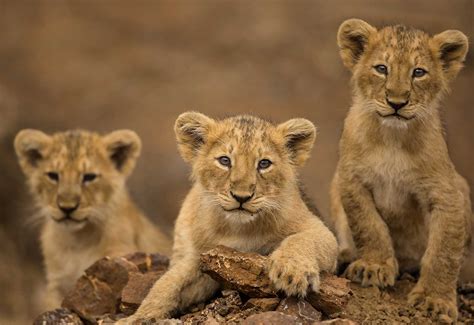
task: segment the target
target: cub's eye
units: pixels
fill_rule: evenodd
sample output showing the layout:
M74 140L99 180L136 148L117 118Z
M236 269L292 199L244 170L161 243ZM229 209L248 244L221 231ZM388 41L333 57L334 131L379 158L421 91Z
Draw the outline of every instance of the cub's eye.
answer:
M226 167L231 167L231 159L229 157L225 156L220 156L222 157L217 158L218 162L222 165Z
M45 174L47 175L47 177L51 180L55 182L58 182L59 180L59 174L55 172L49 172Z
M413 70L413 72L412 76L415 78L419 78L424 76L427 72L427 71L421 68L417 68Z
M267 159L263 159L259 161L258 165L258 169L265 169L269 168L272 164L273 163L269 160Z
M387 66L383 65L377 65L375 66L374 67L374 68L378 73L386 75L388 74L388 70Z
M88 173L83 175L83 183L91 182L97 178L97 175L92 173Z

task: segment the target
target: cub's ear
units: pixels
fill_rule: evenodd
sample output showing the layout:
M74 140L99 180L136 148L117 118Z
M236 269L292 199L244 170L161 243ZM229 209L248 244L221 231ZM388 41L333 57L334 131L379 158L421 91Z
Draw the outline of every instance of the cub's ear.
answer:
M28 174L37 167L40 162L46 155L49 147L53 139L48 135L38 130L28 129L24 129L17 134L14 140L14 148L21 167L25 174Z
M176 120L174 128L178 144L178 148L184 160L188 162L192 162L196 156L198 151L207 140L210 128L215 124L215 121L203 114L196 112L187 112L180 115Z
M357 63L365 50L371 35L377 32L377 29L361 19L348 19L340 25L337 35L337 40L340 51L340 55L345 66L351 70Z
M442 63L443 71L448 79L449 80L454 79L463 66L464 61L468 50L468 39L466 35L457 30L448 30L434 36L431 40L433 49L436 54Z
M311 121L301 118L295 118L297 119L292 119L277 126L277 130L283 135L286 147L290 155L290 157L293 163L298 166L302 166L309 157L316 137L316 128Z
M138 135L134 131L128 130L117 130L103 136L103 142L109 157L118 171L126 176L128 176L132 171L141 152L141 141Z

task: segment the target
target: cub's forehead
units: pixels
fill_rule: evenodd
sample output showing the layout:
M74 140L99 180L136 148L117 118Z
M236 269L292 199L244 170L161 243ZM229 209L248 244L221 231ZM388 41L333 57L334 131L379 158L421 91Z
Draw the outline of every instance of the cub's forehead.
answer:
M251 116L243 115L226 119L219 122L219 129L218 141L222 144L230 146L234 149L238 148L243 151L251 151L263 146L264 147L272 143L271 136L275 129L275 126L269 122L257 117Z
M70 131L54 134L49 156L51 161L61 165L71 163L85 163L90 160L101 156L104 154L104 149L99 135L93 133L77 130L79 131Z
M403 59L409 56L417 55L422 56L429 56L429 42L430 36L426 33L424 31L402 25L397 25L395 26L389 26L382 29L378 32L375 41L373 42L375 51L382 51L386 57L386 59L395 58Z

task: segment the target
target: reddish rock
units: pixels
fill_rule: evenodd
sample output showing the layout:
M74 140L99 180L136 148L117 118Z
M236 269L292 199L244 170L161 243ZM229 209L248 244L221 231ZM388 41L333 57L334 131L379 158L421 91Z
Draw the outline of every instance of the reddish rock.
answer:
M357 325L358 323L348 319L336 318L338 319L334 319L318 322L313 323L313 325Z
M124 258L128 261L132 262L134 264L139 268L140 272L144 273L152 271L166 271L169 266L169 258L163 255L159 254L148 254L141 252L137 252L135 253L126 255Z
M52 311L49 311L41 314L34 320L33 325L57 325L55 324L62 325L83 325L82 321L77 314L73 313L70 309L60 308Z
M301 322L303 324L312 324L313 322L320 321L322 314L311 305L308 301L294 297L288 297L283 299L276 310L285 314L297 317Z
M265 312L269 311L273 311L277 308L280 303L280 299L278 298L251 298L245 303L244 308L244 309L253 308L257 309L259 311Z
M321 277L320 291L318 293L312 292L308 293L306 300L314 307L318 310L322 311L326 316L330 317L335 314L342 312L347 304L351 296L351 290L349 284L350 281L344 278L340 278L336 276L327 274L322 274Z
M201 270L223 285L226 288L230 288L238 291L250 297L277 297L276 292L272 287L270 281L265 272L267 258L255 253L243 253L223 246L219 246L201 255Z
M275 311L266 312L257 314L250 316L241 322L242 325L292 325L301 324L297 317L285 314L280 312Z
M63 299L62 307L71 309L81 317L90 321L94 322L99 318L105 314L111 313L115 313L117 301L117 293L112 291L109 285L93 277L84 275L78 280L74 289Z
M123 289L121 295L121 300L120 309L124 314L129 315L133 314L138 308L144 299L147 295L149 291L156 281L163 275L165 271L157 271L143 274L138 272L132 273L129 275L129 279L127 284Z
M122 290L128 282L130 274L139 272L138 267L134 264L121 257L114 258L104 257L96 262L85 270L85 275L81 276L77 282L73 290L67 294L62 303L62 307L68 308L77 313L80 317L93 322L105 314L116 314L117 308Z
M226 287L231 288L239 291L250 297L256 297L260 298L269 297L276 297L276 292L273 288L265 270L268 258L254 253L243 253L223 246L219 246L214 249L201 255L201 270ZM348 280L333 275L325 274L321 274L320 292L309 292L306 300L315 308L321 311L328 317L342 311L348 302L351 291Z

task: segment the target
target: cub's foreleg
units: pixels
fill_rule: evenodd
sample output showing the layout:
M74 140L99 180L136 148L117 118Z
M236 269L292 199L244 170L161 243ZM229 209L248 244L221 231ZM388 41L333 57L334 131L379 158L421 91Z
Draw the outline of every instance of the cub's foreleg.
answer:
M361 283L364 286L372 286L384 287L394 285L396 277L398 274L398 265L388 227L376 209L375 204L369 190L356 179L352 179L348 180L342 177L339 179L339 189L343 206L346 213L349 225L351 229L354 241L358 251L358 259L350 264L345 273L346 277L355 282Z
M319 272L324 271L334 272L336 265L338 245L334 236L324 224L313 216L309 216L308 222L301 227L301 231L291 235L282 241L278 248L270 255L269 272L269 276L276 288L283 291L288 295L292 295L305 296L310 285L315 292L319 290L320 279Z
M434 316L441 314L447 315L457 320L456 293L456 283L458 278L470 225L466 217L465 200L463 194L454 186L450 186L447 182L443 184L437 184L432 188L419 190L420 195L427 193L426 197L422 198L429 208L430 216L429 235L427 248L422 259L420 277L416 286L409 295L409 302L429 312Z

